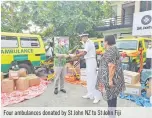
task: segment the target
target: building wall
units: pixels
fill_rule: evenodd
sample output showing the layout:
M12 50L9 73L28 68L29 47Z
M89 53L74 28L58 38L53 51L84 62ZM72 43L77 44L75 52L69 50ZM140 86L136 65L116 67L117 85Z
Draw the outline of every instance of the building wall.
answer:
M128 35L133 35L129 33L132 33L132 27L129 28L123 28L111 30L105 31L102 32L104 36L107 35L115 35L117 39L119 36L121 36L121 33L128 33ZM127 2L121 1L117 1L113 2L115 1L111 2L111 6L117 6L117 16L122 16L122 5ZM134 12L137 13L135 12L140 12L140 1L135 1L135 8ZM131 0L130 2L132 2Z
M121 16L122 14L122 5L126 3L127 2L121 1L112 1L111 4L111 6L117 6L117 16ZM140 1L135 1L135 13L138 12L140 12ZM131 0L130 2L132 2Z
M115 29L102 32L104 36L109 35L115 35L116 37L117 38L123 35L121 33L125 33L127 34L123 34L126 36L127 35L131 35L132 31L132 28L123 28L119 29Z
M140 1L135 1L135 13L140 12Z
M102 32L104 36L109 35L115 35L117 39L119 36L123 36L120 34L124 33L124 35L132 35L132 27L128 28L122 28L114 29L103 31ZM112 1L111 4L112 7L115 6L115 10L117 11L117 16L120 16L121 18L123 10L122 9L123 4L128 3L133 1L123 2L125 1ZM140 5L141 1L135 1L134 12L135 13L140 12ZM125 10L127 10L125 14L125 15L129 14L128 15L131 13L134 13L132 11L134 10L130 9L130 6L129 8L125 8ZM117 5L117 9L116 7ZM118 23L117 25L119 25Z

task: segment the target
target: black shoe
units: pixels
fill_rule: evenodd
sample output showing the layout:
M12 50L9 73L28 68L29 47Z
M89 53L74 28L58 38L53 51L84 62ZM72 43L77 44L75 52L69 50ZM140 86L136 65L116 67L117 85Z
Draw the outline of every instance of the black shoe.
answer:
M64 89L59 90L64 93L66 93L66 90Z
M54 93L54 94L58 94L58 88L55 88Z

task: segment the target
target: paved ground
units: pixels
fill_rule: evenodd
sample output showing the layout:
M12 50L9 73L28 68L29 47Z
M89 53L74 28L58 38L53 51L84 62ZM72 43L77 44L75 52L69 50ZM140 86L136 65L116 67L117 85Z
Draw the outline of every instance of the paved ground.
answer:
M85 94L86 90L86 88L78 85L74 85L67 83L65 85L67 92L66 94L60 92L58 95L54 95L53 92L53 84L49 84L48 88L47 89L41 96L28 100L22 102L17 104L10 105L7 107L107 107L107 103L103 100L101 98L101 102L99 104L95 104L91 103L94 101L90 100L87 100L82 98L81 96L83 96ZM127 100L119 99L118 100L118 107L138 107L135 103Z

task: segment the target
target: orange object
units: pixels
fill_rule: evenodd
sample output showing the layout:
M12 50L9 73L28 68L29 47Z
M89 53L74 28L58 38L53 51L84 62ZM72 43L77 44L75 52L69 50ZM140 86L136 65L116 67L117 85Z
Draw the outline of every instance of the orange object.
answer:
M28 79L24 77L20 77L17 81L16 79L15 85L16 83L16 90L20 90L23 91L28 89L29 87L29 80Z
M19 71L15 71L11 70L9 72L9 79L19 79Z
M38 76L31 74L33 75L29 75L25 78L29 79L29 86L31 87L32 86L36 86L40 85L40 81L39 77L36 77Z
M65 81L72 84L83 85L81 86L86 86L86 81L84 81L76 79L76 77L74 76L68 75L65 77Z
M19 70L19 76L22 77L26 77L27 76L27 72L26 69L22 68Z
M7 79L2 80L1 87L2 94L3 93L9 93L13 92L15 87L14 86L14 80L11 80L7 78Z
M98 55L102 54L102 51L96 51L97 56Z
M137 52L129 53L127 55L132 57L136 57L140 54L139 51L135 51Z

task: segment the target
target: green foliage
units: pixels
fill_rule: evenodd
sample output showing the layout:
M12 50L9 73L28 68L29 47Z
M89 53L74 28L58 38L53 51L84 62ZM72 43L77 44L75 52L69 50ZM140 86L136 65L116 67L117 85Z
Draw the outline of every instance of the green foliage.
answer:
M69 36L70 38L70 47L72 47L79 42L78 35L79 33L88 32L90 35L90 37L102 37L102 34L94 31L94 27L103 25L102 24L102 20L111 16L111 9L109 3L105 2L104 3L97 1L33 1L27 2L21 1L23 2L3 2L2 5L2 31L13 32L22 32L23 29L27 29L29 28L28 24L30 20L32 23L38 26L42 29L42 31L37 33L44 37L65 36Z
M28 23L30 19L31 15L29 14L30 10L30 9L26 3L24 2L15 2L9 1L11 2L4 1L6 2L2 2L1 7L1 30L4 32L22 32L23 29L28 29L29 27Z

